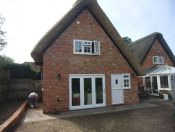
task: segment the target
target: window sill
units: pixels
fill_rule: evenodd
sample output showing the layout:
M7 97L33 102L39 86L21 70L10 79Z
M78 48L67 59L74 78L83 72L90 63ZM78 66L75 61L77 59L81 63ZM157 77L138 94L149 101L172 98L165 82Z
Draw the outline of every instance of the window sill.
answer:
M92 54L80 53L74 53L72 54L83 55L87 55L94 56L98 56L102 54Z
M125 90L130 90L132 88L122 88Z
M169 88L161 88L158 90L172 90Z

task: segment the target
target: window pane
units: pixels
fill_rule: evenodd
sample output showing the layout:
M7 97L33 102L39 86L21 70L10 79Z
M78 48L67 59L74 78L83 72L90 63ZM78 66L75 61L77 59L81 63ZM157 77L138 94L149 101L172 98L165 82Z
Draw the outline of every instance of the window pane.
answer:
M124 78L128 78L129 76L128 75L124 75Z
M125 74L124 76L123 74L123 82L124 88L130 88L130 75L129 74Z
M124 87L129 87L129 80L126 80L125 78L124 83Z
M104 103L103 102L103 91L102 78L95 78L95 82L96 92L96 104Z
M158 62L158 56L153 56L153 64L157 64Z
M78 78L72 78L72 106L76 106L80 105L80 79Z
M84 78L84 105L92 104L92 83L91 78Z
M164 64L164 57L161 57L161 64Z
M95 53L95 45L93 40L92 43L92 53Z
M82 52L82 45L81 41L75 41L75 52Z
M153 93L158 93L157 78L158 77L152 77L152 88L153 92L152 90Z
M100 43L98 41L94 41L94 53L96 54L100 54Z
M91 47L89 46L84 46L84 52L87 53L91 53Z
M161 89L162 88L168 88L169 87L168 84L168 76L160 76Z
M151 90L151 82L150 77L146 77L145 80L146 89L149 93L153 92Z

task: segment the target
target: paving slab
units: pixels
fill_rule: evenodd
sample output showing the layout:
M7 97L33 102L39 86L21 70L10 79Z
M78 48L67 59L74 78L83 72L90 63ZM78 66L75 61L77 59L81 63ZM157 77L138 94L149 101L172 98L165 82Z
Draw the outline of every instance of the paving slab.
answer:
M63 112L59 113L56 117L63 118L76 117L78 116L93 115L99 114L110 113L122 111L131 110L140 109L145 108L158 106L156 104L148 103L136 103L138 104L124 105L116 106L106 107L96 108L90 109L76 110L67 112Z
M43 121L43 120L56 119L56 117L52 116L51 116L44 114L43 113L42 109L28 109L23 119L24 124L25 123L30 122Z
M150 107L154 107L157 106L157 105L149 103L140 103L136 104L128 105L124 105L108 107L95 108L91 109L77 110L65 112L63 112L55 114L43 114L42 108L32 109L28 109L24 117L22 122L25 123L29 122L33 122L47 120L55 119L60 118L65 118L81 116L92 115L108 113L123 111L130 110L141 109Z
M26 115L24 120L28 121L22 123L17 127L16 132L54 132L107 132L137 132L175 132L175 121L173 118L173 103L169 101L160 100L160 101L142 102L138 104L118 106L100 108L83 110L79 110L62 113L56 114L52 114L46 115L42 113L42 109L29 109ZM33 112L33 116L30 116L32 114L29 112ZM35 114L40 114L42 115L37 115L35 118ZM29 116L31 117L29 121Z

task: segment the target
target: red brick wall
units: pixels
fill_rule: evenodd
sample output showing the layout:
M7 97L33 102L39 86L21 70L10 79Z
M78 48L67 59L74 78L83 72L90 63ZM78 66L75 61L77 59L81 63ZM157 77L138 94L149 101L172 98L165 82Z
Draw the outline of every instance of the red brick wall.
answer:
M106 100L107 106L111 106L111 74L125 73L129 73L133 74L131 77L132 86L131 90L125 90L124 94L125 96L125 103L134 103L138 101L137 88L137 78L133 70L106 34L95 19L88 10L84 10L72 23L59 37L48 49L44 54L43 59L43 89L44 87L43 96L43 104L44 108L43 109L45 113L50 112L65 111L69 110L69 74L105 74L106 92ZM95 40L100 41L101 45L101 55L97 56L83 55L79 55L73 54L73 39L91 40ZM57 80L57 74L61 74L61 80ZM57 101L57 96L61 97L60 98L60 102ZM79 24L76 22L79 21Z
M157 64L153 64L153 60L152 57L155 56L163 56L164 58L165 64L172 66L174 66L174 65L168 56L158 40L156 40L152 46L152 47L149 52L143 63L143 67L147 69L148 68L155 66Z

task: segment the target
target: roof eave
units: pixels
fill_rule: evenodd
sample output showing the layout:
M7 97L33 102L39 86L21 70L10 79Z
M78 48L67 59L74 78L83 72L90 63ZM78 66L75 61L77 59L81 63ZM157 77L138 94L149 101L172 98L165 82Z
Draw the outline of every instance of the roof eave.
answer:
M163 35L159 35L161 36L158 36L158 40L159 39L162 46L165 50L165 51L170 58L174 65L175 65L175 57L168 45L164 38L163 39ZM162 45L162 43L163 43L163 44Z
M141 66L139 62L135 56L130 52L129 48L126 43L125 44L118 32L113 25L101 8L98 4L96 0L83 0L78 3L67 13L63 19L59 22L42 38L32 52L32 56L36 62L42 62L43 60L43 54L53 41L55 41L58 37L75 18L80 14L83 9L87 7L88 10L93 14L100 24L105 31L114 43L115 45L120 51L129 64L133 69L137 75L143 75L144 73L144 72L141 68Z
M74 5L67 13L64 17L53 26L41 39L34 48L31 53L31 55L35 62L42 62L43 60L42 61L43 54L47 49L50 45L50 44L54 42L58 37L66 28L81 12L85 7L93 3L93 5L95 1L96 3L96 0L78 0ZM67 17L67 16L71 16L72 17Z

